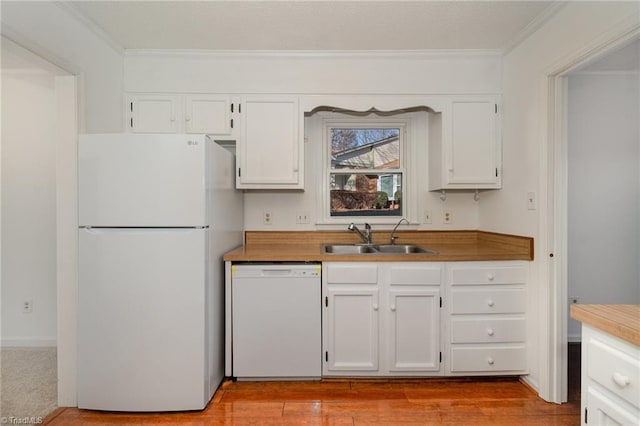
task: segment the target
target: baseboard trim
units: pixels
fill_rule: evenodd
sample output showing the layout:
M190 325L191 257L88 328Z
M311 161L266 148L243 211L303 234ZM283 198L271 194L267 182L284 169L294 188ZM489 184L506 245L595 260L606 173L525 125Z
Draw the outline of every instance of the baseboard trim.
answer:
M57 340L54 338L28 339L19 339L2 339L1 344L2 348L31 347L57 347Z

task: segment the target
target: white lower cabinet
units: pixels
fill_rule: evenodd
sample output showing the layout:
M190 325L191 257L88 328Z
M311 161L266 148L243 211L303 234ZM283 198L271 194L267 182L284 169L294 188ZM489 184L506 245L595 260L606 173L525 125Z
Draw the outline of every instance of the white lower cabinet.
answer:
M583 323L582 336L582 355L581 398L582 411L581 419L582 425L640 425L640 348L636 346L591 327Z
M441 375L440 360L441 347L440 332L440 291L442 271L442 263L405 263L334 262L323 264L324 325L323 344L325 355L323 376L416 376Z
M448 332L445 356L445 375L484 375L523 374L527 373L526 356L526 284L528 268L526 262L505 261L503 262L474 262L448 263L446 267L447 289L444 302L447 318Z

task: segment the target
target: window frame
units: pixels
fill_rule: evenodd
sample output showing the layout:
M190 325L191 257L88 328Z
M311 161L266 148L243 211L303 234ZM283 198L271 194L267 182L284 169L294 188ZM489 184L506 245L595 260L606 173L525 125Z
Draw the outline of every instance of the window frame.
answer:
M322 183L320 187L322 192L321 201L321 224L348 224L352 222L366 222L372 224L395 224L402 218L408 218L411 222L413 202L412 181L408 166L411 142L410 133L412 121L410 116L405 118L373 116L342 118L334 117L322 119ZM374 215L355 215L331 216L331 190L330 183L332 174L365 174L382 176L393 174L400 174L402 183L402 196L403 202L401 215L378 216ZM399 167L383 169L331 169L331 128L399 128Z

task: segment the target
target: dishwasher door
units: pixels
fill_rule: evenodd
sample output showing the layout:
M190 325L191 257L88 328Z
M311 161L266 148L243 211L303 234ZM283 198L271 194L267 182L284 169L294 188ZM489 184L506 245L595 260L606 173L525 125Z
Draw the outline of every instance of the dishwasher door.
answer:
M233 376L240 379L320 379L322 370L321 335L321 264L248 264L232 266L232 362Z

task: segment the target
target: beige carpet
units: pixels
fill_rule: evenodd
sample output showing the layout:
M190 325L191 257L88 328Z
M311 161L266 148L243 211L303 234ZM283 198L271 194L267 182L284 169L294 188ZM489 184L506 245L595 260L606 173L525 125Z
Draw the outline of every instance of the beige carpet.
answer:
M43 419L57 408L57 353L56 348L37 348L1 348L1 372L0 379L1 387L0 391L1 403L0 414L4 422L12 423L8 419L22 419L35 417Z

